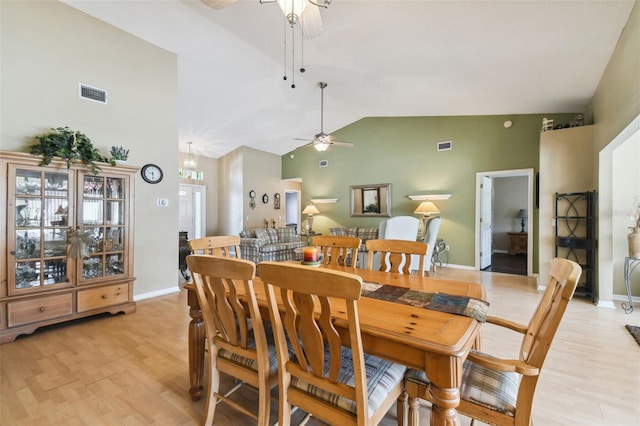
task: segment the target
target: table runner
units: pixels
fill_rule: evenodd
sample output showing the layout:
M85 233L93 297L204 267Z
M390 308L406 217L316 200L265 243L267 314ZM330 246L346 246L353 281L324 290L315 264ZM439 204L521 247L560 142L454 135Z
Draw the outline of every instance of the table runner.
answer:
M489 303L483 300L465 296L451 295L439 292L431 293L399 287L365 282L362 288L362 296L380 300L383 300L438 311L466 316L473 318L480 322L485 322L488 310Z

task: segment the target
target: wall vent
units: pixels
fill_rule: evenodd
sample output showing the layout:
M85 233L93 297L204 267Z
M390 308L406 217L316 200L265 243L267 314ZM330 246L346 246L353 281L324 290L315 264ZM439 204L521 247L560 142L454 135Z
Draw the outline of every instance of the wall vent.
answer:
M441 151L450 150L452 149L452 141L451 140L447 141L437 142L437 151Z
M328 167L328 160L320 160L319 163L319 167L323 168L324 167Z
M85 85L80 82L79 89L79 94L81 98L101 103L106 104L107 102L107 93L105 90Z

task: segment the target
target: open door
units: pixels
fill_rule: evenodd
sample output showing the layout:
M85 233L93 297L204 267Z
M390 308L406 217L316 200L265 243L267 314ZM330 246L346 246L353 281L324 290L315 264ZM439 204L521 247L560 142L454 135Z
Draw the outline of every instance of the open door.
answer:
M487 176L483 176L482 179L481 187L479 191L481 195L480 202L480 262L479 269L484 269L491 265L492 245L492 179Z

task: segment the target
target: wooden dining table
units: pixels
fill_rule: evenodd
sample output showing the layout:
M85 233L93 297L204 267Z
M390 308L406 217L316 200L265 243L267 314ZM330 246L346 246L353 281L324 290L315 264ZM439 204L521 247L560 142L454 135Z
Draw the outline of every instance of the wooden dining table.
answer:
M472 347L478 348L482 323L472 317L432 310L391 301L361 296L359 303L359 316L364 352L426 372L430 382L430 391L433 397L430 425L459 425L460 421L456 409L460 401L460 389L463 363ZM332 267L332 269L341 270L359 275L364 282L401 287L428 293L440 293L486 300L486 294L483 286L477 283L359 269ZM203 391L203 376L205 344L205 329L197 296L193 284L187 284L190 318L188 338L189 352L190 394L193 400L201 399ZM257 276L253 283L259 305L266 307L265 288ZM346 316L334 319L336 328L340 328Z

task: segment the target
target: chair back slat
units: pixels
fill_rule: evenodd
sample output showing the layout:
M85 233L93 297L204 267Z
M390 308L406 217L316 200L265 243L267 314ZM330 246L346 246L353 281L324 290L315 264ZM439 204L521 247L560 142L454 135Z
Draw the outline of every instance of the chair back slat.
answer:
M361 239L356 237L348 236L327 235L325 236L316 236L312 238L312 245L316 246L320 246L323 257L323 264L338 266L347 266L353 268L356 266L359 248L361 244Z
M213 255L225 257L241 258L240 247L241 236L208 236L197 239L191 240L188 243L191 250L194 254L200 254Z
M365 244L368 251L368 269L373 269L373 261L375 253L379 253L380 259L380 271L384 271L398 273L407 274L411 274L411 263L412 255L417 255L419 259L418 273L423 274L425 258L428 249L428 245L423 242L415 241L384 239L367 240Z

